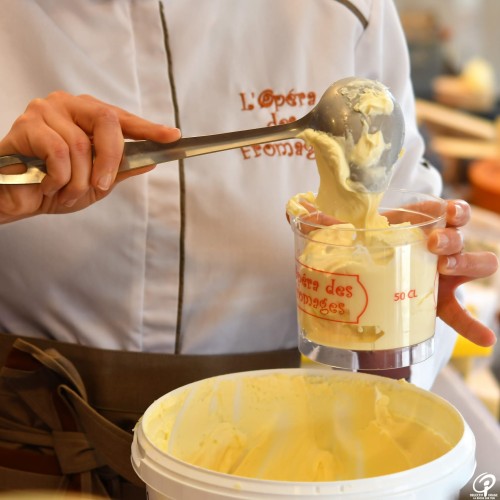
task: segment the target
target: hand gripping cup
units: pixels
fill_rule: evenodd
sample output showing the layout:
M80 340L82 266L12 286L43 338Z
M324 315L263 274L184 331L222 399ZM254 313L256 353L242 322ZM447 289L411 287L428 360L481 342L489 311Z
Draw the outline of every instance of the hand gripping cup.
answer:
M354 370L399 368L421 362L433 354L438 285L437 256L427 249L427 239L432 230L446 226L446 201L431 195L401 190L387 190L380 204L379 212L389 220L389 227L378 229L359 229L349 224L320 225L311 220L311 215L292 217L291 223L295 235L296 293L299 330L299 347L302 353L314 361L336 367Z

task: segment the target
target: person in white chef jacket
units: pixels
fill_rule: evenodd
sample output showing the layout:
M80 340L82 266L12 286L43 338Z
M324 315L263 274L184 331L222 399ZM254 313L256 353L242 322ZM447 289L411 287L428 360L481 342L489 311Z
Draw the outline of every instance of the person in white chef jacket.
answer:
M425 148L416 127L407 51L395 8L390 0L181 0L75 0L67 3L45 0L3 0L0 21L0 67L4 68L0 86L0 137L7 135L12 124L34 98L51 95L27 109L38 119L21 121L0 144L0 153L34 154L33 141L43 138L29 127L41 121L67 139L76 128L93 138L98 157L105 158L107 136L115 146L108 162L101 160L90 173L90 159L75 161L83 141L72 142L71 163L65 158L65 168L73 168L73 177L59 184L49 175L41 189L45 195L42 212L63 212L56 216L25 218L0 226L0 304L1 360L6 359L7 374L36 371L25 356L78 387L64 400L77 415L77 428L91 438L92 459L71 469L80 479L75 487L64 470L53 469L49 487L64 485L108 494L111 486L96 472L106 451L84 416L87 404L99 410L94 417L98 430L113 422L126 429L153 396L150 386L164 392L182 383L225 371L298 364L292 234L283 214L287 199L299 192L318 189L318 177L313 155L299 139L227 151L160 165L147 173L113 186L119 156L115 154L122 135L168 142L178 137L178 127L185 137L247 129L288 122L307 114L331 83L348 76L376 79L387 85L403 108L406 119L405 152L396 167L391 186L439 194L442 184L437 172L421 160ZM456 333L438 319L435 356L411 368L411 381L427 389L450 356ZM492 257L458 254L456 271L440 267L443 274L465 274L468 280L495 271ZM447 316L455 328L479 342L492 343L491 332L467 316L451 301ZM126 386L128 397L145 397L132 409L126 426L106 412L107 398L119 393ZM52 363L53 346L76 366L83 381ZM73 109L82 101L101 110L102 127ZM436 253L459 254L461 242L456 229L442 233L451 239ZM460 225L469 217L467 204L450 204L452 224ZM132 484L128 463L107 463ZM34 482L41 476L35 461L23 472ZM0 477L8 468L9 456L2 462L2 446L7 447L0 433ZM14 148L13 134L27 134L20 147ZM23 485L8 471L11 487ZM113 106L113 114L102 114L106 102ZM20 336L25 340L12 346L8 342ZM25 444L34 445L26 428ZM138 115L127 119L122 109ZM14 418L0 412L0 421Z

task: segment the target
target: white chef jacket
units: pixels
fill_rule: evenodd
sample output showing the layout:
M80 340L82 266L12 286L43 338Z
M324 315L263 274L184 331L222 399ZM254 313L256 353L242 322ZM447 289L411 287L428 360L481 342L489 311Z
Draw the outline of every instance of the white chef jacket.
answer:
M108 349L199 354L263 351L291 347L297 343L292 232L285 219L285 201L298 192L318 189L318 177L314 160L298 139L202 156L160 165L152 172L121 183L108 198L81 212L68 215L36 217L0 227L0 330L35 337L43 337ZM86 93L157 122L179 126L186 137L260 127L295 119L307 113L331 83L350 75L375 79L387 84L403 108L406 118L405 154L396 167L392 185L438 194L442 184L436 171L420 164L424 144L416 129L408 56L396 11L391 0L76 0L2 0L0 22L0 111L0 135L4 135L30 99L61 89L74 94ZM455 334L437 329L438 355L414 368L417 383L428 387L439 369L448 358Z

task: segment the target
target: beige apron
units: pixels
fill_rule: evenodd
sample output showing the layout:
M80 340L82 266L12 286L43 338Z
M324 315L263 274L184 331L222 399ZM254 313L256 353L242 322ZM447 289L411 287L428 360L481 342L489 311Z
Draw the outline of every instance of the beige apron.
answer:
M127 352L104 350L57 342L0 334L0 484L0 490L30 489L72 490L101 495L106 498L145 499L144 486L131 467L130 450L134 425L150 404L160 396L178 387L200 379L226 373L262 369L299 366L300 356L297 349L230 355L177 355Z

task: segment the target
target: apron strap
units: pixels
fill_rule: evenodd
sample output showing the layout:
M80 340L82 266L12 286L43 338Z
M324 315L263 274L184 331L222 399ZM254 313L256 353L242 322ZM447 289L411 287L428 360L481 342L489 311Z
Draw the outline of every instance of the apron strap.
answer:
M296 348L279 351L230 355L186 355L158 354L104 350L52 341L0 334L0 408L0 488L12 489L41 488L74 490L96 494L109 498L137 498L144 493L144 485L132 469L130 458L133 428L148 406L157 398L178 387L200 379L226 373L249 370L299 366L300 356Z

